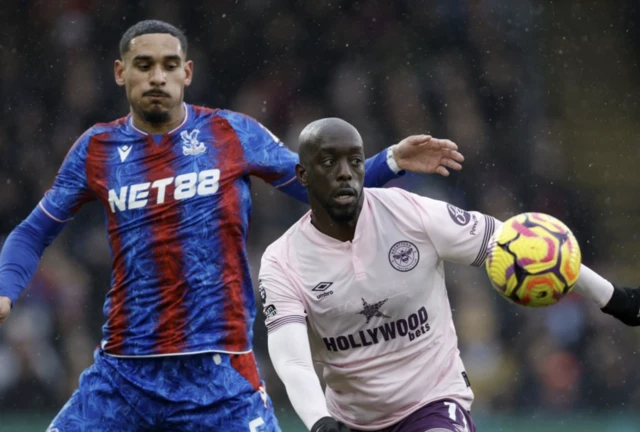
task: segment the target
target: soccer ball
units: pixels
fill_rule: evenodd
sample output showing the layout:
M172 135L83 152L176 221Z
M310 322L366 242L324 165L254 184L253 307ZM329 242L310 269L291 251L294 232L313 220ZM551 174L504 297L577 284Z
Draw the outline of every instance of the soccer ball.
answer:
M494 288L503 296L517 304L532 307L548 306L554 304L571 291L579 276L581 261L581 253L575 237L566 225L552 216L540 213L523 213L508 219L492 236L488 245L488 254L485 264L488 276Z

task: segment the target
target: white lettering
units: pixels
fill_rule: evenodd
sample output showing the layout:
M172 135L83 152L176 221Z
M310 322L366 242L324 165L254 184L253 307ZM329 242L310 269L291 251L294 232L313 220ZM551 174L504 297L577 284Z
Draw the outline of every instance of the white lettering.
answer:
M167 186L172 183L173 179L173 177L169 177L169 178L162 179L154 181L152 185L151 186L152 188L156 188L158 189L157 194L157 198L156 203L160 204L164 203L165 198L166 186Z
M108 201L112 212L143 208L149 203L149 198L150 188L157 189L155 204L162 204L166 201L167 195L167 187L174 182L175 186L173 194L173 198L177 200L182 200L191 198L197 195L204 196L215 194L219 190L220 170L218 169L202 170L199 174L194 172L178 175L180 176L160 179L153 182L140 183L122 187L117 193L114 189L108 190Z
M128 188L128 186L124 186L126 187L121 188L119 197L113 189L109 190L108 195L108 199L111 209L112 213L115 213L115 208L116 206L120 212L126 210L126 199Z
M181 174L175 178L175 183L174 198L177 200L181 200L191 198L196 195L197 189L197 177L196 173L189 173L185 174Z
M219 189L220 170L217 169L205 170L199 173L199 183L197 189L197 194L203 196L214 194Z
M145 206L148 202L147 198L149 194L148 190L151 183L149 182L139 184L135 184L130 187L128 204L128 208L131 209L141 208Z

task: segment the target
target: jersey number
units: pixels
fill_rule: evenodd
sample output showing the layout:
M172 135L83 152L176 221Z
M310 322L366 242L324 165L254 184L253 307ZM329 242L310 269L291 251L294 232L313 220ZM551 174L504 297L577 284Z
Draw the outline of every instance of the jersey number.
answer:
M264 420L260 417L258 417L253 420L249 422L249 428L250 432L260 432L259 427L265 425Z
M448 412L450 419L457 423L458 423L457 416L458 411L458 407L455 403L449 402L444 402L445 406L449 407L448 408ZM463 428L462 432L467 432L469 431L468 426L468 424L464 415L465 414L461 412L461 416Z

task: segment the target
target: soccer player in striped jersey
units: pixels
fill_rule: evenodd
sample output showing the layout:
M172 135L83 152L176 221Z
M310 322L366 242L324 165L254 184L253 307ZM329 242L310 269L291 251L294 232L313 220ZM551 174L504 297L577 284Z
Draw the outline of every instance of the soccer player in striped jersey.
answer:
M51 424L50 431L129 431L158 430L185 431L275 431L280 430L259 375L252 349L252 327L256 311L245 246L251 207L249 176L254 175L294 198L306 200L306 192L294 176L298 157L254 119L232 111L193 106L183 102L184 88L192 82L193 64L187 60L187 40L181 31L162 21L142 21L125 32L120 43L120 56L114 68L116 82L125 89L131 112L127 117L91 127L73 144L50 190L26 219L8 236L0 256L0 323L9 316L10 309L34 273L43 251L86 202L97 199L104 208L108 238L113 260L111 285L104 306L103 338L92 365L81 376L79 387ZM459 169L462 158L452 142L414 135L368 160L367 185L382 185L403 170L448 175L447 169Z
M276 371L285 385L293 407L311 432L377 431L382 432L475 432L475 426L470 416L473 394L458 350L456 333L446 290L443 265L445 261L481 267L486 259L488 239L501 222L478 212L466 212L449 204L397 189L363 188L364 168L362 141L356 129L340 119L323 119L308 125L300 135L300 164L297 170L298 179L307 187L311 210L265 251L261 264L259 290L266 318L269 352ZM611 297L613 285L583 265L575 289L603 306ZM326 388L324 395L313 365L314 361L321 366Z

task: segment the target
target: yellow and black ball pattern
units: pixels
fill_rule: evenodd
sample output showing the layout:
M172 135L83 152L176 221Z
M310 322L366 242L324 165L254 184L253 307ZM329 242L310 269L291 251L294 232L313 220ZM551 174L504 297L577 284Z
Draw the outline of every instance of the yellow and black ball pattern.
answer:
M491 283L500 294L517 304L532 307L548 306L556 303L573 288L579 276L581 261L581 252L575 237L566 225L554 217L540 213L523 213L509 219L494 233L489 242L488 253L485 265Z

